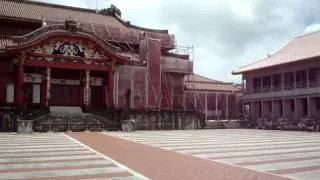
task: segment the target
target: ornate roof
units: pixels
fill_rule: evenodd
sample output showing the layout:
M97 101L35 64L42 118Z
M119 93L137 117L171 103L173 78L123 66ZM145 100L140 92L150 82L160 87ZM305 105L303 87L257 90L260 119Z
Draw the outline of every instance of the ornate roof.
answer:
M261 60L245 66L240 67L239 69L233 71L232 73L235 74L241 74L246 72L275 66L285 64L301 61L309 60L309 59L320 56L320 31L316 31L318 32L315 32L300 36L296 38L281 49L275 53Z

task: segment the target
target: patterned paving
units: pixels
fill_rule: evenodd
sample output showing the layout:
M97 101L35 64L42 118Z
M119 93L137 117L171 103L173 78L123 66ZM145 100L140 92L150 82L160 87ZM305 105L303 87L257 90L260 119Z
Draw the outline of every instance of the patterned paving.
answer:
M248 130L242 129L231 129L229 130L211 130L177 131L140 131L131 133L119 132L106 132L106 134L133 141L169 150L191 155L198 157L212 160L259 171L269 173L300 180L320 180L320 133L281 131Z
M144 177L120 164L105 156L82 144L68 136L62 133L29 134L16 134L0 133L0 179L81 179L143 179Z

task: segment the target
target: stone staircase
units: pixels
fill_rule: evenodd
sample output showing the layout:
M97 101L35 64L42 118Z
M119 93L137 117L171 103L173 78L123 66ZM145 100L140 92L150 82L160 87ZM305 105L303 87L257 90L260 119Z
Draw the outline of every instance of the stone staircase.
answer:
M113 130L110 125L110 121L105 117L90 113L83 113L80 107L50 107L50 113L47 114L35 120L33 127L34 131L40 132L55 131L53 132L76 131L87 131L85 130L94 131L109 130Z
M224 129L225 127L223 122L221 121L214 121L211 120L207 121L205 129Z
M242 128L241 123L239 121L235 120L208 120L205 128L208 129L231 129Z

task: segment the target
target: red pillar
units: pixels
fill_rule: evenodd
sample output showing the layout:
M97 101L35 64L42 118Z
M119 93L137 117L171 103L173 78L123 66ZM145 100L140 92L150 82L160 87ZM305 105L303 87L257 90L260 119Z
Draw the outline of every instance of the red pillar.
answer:
M41 89L40 93L41 91L40 101L40 105L41 109L44 109L46 106L46 83L47 85L46 77L44 77L41 84Z
M90 111L91 96L90 93L90 70L86 70L85 77L84 95L84 102L85 110L86 112Z
M15 103L16 107L20 107L22 106L23 98L23 90L22 88L24 80L24 66L21 64L20 64L17 69L16 75L15 90Z
M108 72L108 106L109 108L113 108L114 107L113 98L113 74L111 70L109 71Z

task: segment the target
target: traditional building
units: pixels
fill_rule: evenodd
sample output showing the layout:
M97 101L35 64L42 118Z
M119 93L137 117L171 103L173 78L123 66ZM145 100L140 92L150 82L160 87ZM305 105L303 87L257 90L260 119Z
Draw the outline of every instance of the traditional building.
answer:
M181 48L176 45L175 36L168 33L168 30L156 30L135 26L121 18L121 11L113 5L109 8L98 11L89 9L78 8L25 0L21 1L11 0L1 0L0 6L0 109L7 109L30 114L35 111L47 110L53 107L78 107L83 112L98 112L117 124L121 119L132 118L137 119L140 129L180 129L191 122L191 128L200 127L196 121L200 118L193 115L203 113L194 106L191 111L185 104L190 89L185 88L185 76L193 73L193 64L190 54L191 48ZM50 122L49 131L54 123L57 129L69 130L70 122L67 128L65 121L57 123ZM28 116L29 120L38 116ZM42 129L38 125L36 129Z
M84 112L92 112L107 108L152 109L166 109L183 110L182 97L184 90L183 78L187 74L192 73L193 69L192 61L189 60L189 54L176 54L175 37L166 30L155 30L131 25L129 21L124 21L121 17L121 11L114 6L100 11L29 1L2 0L0 4L0 104L1 108L24 110L45 109L54 106L66 106L81 107ZM173 101L168 101L167 95L173 96Z
M320 42L320 32L315 32L309 34L303 35L296 38L281 49L275 53L261 60L233 71L232 74L242 74L245 85L245 94L243 99L248 111L248 119L255 123L258 127L269 128L306 129L319 129L320 113L320 63L318 62L320 55L320 49L318 45Z

